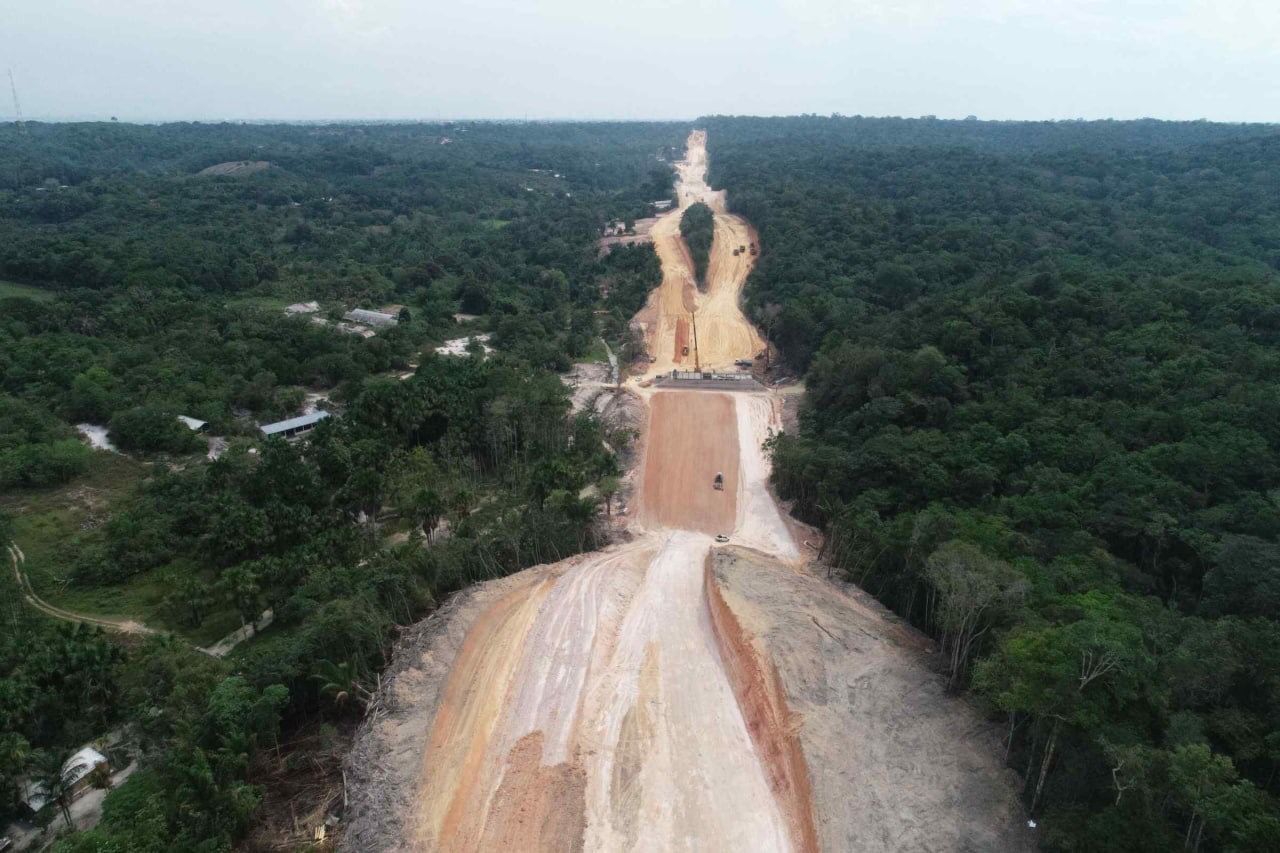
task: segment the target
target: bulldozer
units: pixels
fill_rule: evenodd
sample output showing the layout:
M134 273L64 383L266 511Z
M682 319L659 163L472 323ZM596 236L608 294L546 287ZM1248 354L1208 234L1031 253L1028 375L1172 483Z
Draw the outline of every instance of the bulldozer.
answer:
M722 472L717 472L713 481L713 489L724 491L724 478Z

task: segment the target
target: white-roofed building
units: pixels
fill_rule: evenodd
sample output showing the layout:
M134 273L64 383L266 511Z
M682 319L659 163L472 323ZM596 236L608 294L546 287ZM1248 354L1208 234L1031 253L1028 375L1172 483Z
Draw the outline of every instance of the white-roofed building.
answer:
M63 764L62 777L69 794L69 800L74 802L92 783L91 774L100 766L110 769L108 759L90 745L80 749ZM50 803L49 795L43 785L28 783L23 787L23 802L33 815Z
M203 432L207 427L207 422L202 420L183 415L178 415L177 419L194 432Z
M398 325L398 317L393 314L373 310L356 308L343 315L344 319L354 323L375 327L386 327Z
M290 440L310 432L321 421L330 417L330 413L321 409L311 413L269 424L261 425L260 430L265 437L280 436Z

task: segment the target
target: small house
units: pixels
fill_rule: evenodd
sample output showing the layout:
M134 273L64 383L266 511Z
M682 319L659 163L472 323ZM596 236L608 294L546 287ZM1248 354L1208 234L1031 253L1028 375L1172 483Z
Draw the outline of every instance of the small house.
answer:
M343 315L344 319L353 323L377 328L394 326L398 324L398 317L394 314L373 310L356 308Z
M110 771L108 759L93 747L87 746L80 749L65 762L62 769L62 778L68 793L68 800L73 801L79 798L93 783L92 775L97 768L103 767ZM23 788L23 803L32 814L36 814L50 803L49 793L42 784L26 783Z
M176 419L192 431L197 433L204 432L208 426L207 422L202 420L183 415L178 415Z
M260 430L264 437L279 436L291 441L312 431L319 422L330 417L330 412L319 410L312 413L260 426Z

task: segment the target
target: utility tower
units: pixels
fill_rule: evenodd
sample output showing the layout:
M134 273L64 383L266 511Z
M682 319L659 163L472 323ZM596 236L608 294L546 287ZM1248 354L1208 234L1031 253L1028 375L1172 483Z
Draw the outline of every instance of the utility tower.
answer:
M23 119L16 87L16 84L12 68L9 68L8 73L11 86L11 91L14 108L15 119L15 123L19 133L25 133L26 128Z
M701 372L696 322L696 312L690 312L690 316L692 325L694 344L695 368L695 372Z

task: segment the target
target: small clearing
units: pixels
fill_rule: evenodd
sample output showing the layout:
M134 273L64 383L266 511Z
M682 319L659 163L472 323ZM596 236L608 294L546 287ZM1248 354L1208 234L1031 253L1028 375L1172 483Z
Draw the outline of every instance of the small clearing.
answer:
M474 340L486 355L495 351L487 344L491 336L487 334L479 334L445 341L443 345L435 348L437 354L448 356L464 356L469 354L469 347Z
M607 229L607 234L598 240L598 257L605 257L615 246L630 245L645 245L653 243L652 229L659 220L659 216L635 220L633 229L629 232L615 228Z
M111 452L120 452L109 437L109 431L107 426L84 423L76 424L77 429L93 448Z
M199 171L196 175L207 177L240 177L263 171L270 168L272 164L268 161L229 161L209 166Z

